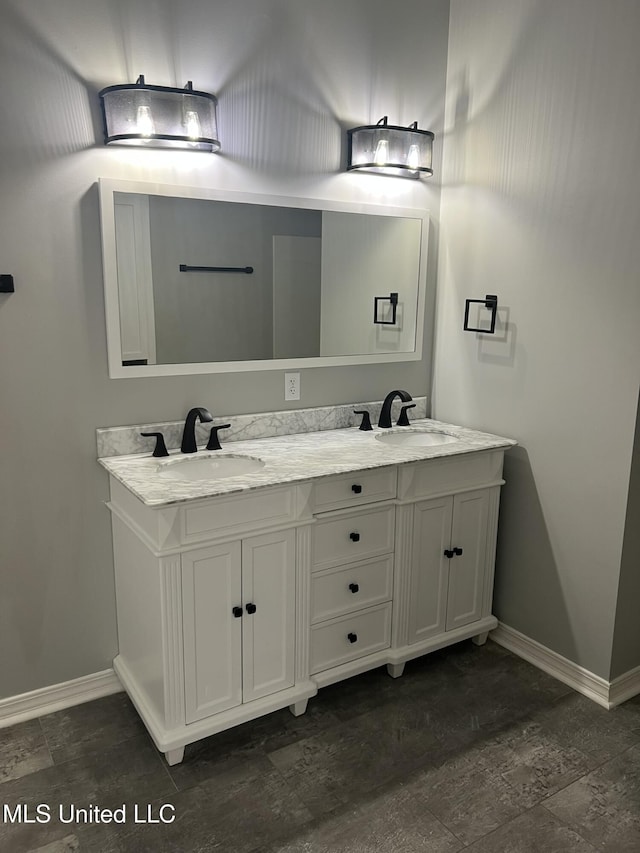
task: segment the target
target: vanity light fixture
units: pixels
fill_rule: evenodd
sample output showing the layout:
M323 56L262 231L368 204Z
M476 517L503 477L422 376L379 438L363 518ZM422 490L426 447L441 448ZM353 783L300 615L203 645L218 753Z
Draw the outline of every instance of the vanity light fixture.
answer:
M101 90L99 94L103 117L105 144L113 144L148 147L163 147L214 152L221 149L217 134L216 110L217 100L214 95L193 89L192 81L188 81L184 89L145 84L144 76L140 75L135 84L114 85Z
M417 178L423 174L432 175L432 149L434 134L429 131L418 129L417 121L408 127L388 125L388 117L384 116L376 125L361 126L347 130L348 142L348 159L347 170L360 170L382 174Z

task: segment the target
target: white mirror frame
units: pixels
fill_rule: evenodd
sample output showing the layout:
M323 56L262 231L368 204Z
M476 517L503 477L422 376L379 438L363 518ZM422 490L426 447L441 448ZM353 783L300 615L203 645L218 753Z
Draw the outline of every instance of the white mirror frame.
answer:
M422 359L428 249L429 211L410 208L313 198L303 198L227 191L198 187L175 186L148 182L128 181L100 178L99 185L106 324L109 377L114 378L135 378L157 376L204 374L270 370L283 370L414 361ZM237 361L123 366L122 359L116 248L116 234L114 193L127 193L278 206L315 210L321 210L414 218L422 221L416 320L415 348L410 352Z

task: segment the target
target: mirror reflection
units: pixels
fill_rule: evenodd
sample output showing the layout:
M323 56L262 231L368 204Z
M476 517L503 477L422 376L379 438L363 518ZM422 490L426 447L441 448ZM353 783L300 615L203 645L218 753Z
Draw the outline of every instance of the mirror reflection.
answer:
M117 189L105 193L101 183L110 365L121 368L110 375L145 375L151 369L154 374L240 368L289 366L300 358L308 366L357 357L357 362L415 355L418 349L418 318L423 299L425 220L418 212L411 216L387 215L384 207L372 212L353 212L345 203L336 210L196 197ZM113 258L109 260L109 240L113 240Z

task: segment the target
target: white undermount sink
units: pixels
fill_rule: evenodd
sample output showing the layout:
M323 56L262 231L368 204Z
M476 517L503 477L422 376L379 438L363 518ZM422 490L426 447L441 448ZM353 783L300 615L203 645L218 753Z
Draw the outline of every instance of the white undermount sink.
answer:
M189 481L188 482L214 480L252 473L263 468L265 464L261 459L245 456L227 454L229 455L214 455L203 457L190 457L167 461L158 465L157 476L164 480Z
M386 433L382 433L376 434L375 439L383 443L391 445L407 447L421 447L442 445L460 441L457 437L446 433L433 430L399 430Z

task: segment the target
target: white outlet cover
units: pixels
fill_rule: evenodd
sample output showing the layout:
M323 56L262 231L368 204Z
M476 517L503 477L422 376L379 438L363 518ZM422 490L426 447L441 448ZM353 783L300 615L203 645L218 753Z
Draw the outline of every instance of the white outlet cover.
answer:
M285 400L300 400L300 372L289 372L285 374Z

